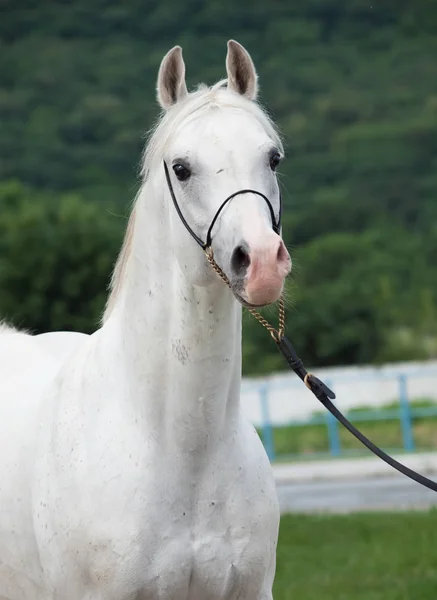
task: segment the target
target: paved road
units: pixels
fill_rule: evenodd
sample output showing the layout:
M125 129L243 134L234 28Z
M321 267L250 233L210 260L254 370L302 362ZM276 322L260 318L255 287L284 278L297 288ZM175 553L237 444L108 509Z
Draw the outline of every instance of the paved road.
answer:
M282 483L278 485L278 494L282 512L298 512L315 513L319 512L340 513L346 513L355 511L421 509L437 506L437 493L427 489L403 476L392 476L368 479L328 481L300 482Z

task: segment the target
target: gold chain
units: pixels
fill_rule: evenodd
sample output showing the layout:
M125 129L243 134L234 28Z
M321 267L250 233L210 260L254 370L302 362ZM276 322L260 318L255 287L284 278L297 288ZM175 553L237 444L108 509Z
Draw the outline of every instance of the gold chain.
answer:
M279 342L284 333L285 327L285 309L283 297L281 296L279 300L279 325L277 330L257 311L254 308L246 307L247 309L270 334L275 342ZM217 264L214 259L213 251L211 247L204 248L204 250L209 263L213 269L220 277L228 287L232 289L229 279L223 271Z

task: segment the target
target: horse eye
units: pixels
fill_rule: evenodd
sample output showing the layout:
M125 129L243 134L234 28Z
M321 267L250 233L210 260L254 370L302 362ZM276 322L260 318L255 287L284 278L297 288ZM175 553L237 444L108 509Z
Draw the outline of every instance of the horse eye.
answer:
M179 181L185 181L190 177L191 173L189 169L183 165L181 164L176 164L174 165L173 166L173 170L176 176Z
M279 153L275 153L270 156L270 160L269 160L272 171L275 171L281 161L281 157Z

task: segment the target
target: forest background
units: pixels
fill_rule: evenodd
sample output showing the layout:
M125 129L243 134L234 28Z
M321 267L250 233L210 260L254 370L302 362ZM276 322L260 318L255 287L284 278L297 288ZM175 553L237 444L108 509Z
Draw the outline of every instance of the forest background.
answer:
M262 3L245 0L185 0L116 2L108 0L65 1L3 0L0 6L0 315L17 325L38 332L62 329L91 332L98 326L111 270L120 247L129 209L139 184L138 167L146 136L159 114L154 94L157 71L162 55L175 44L183 46L189 88L201 81L211 84L224 76L226 41L232 37L245 45L254 59L260 78L262 101L277 122L284 137L287 158L279 170L285 206L284 236L296 265L286 293L291 300L287 313L288 331L305 362L316 366L356 364L437 357L437 1L388 0L372 4L369 0L270 0ZM244 318L244 373L267 373L285 366L274 345L266 343L265 331L251 318Z

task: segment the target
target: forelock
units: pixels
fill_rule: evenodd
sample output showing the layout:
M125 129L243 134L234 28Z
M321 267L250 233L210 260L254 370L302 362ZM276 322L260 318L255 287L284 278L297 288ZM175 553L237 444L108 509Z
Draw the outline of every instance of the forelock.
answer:
M282 150L282 141L278 131L266 111L257 103L227 89L227 80L223 80L210 87L201 84L196 90L188 95L184 99L168 109L161 115L153 129L149 132L148 139L143 156L141 168L142 177L146 180L155 163L162 161L165 151L172 137L181 125L192 117L208 113L213 108L233 108L245 110L254 116L275 144Z

